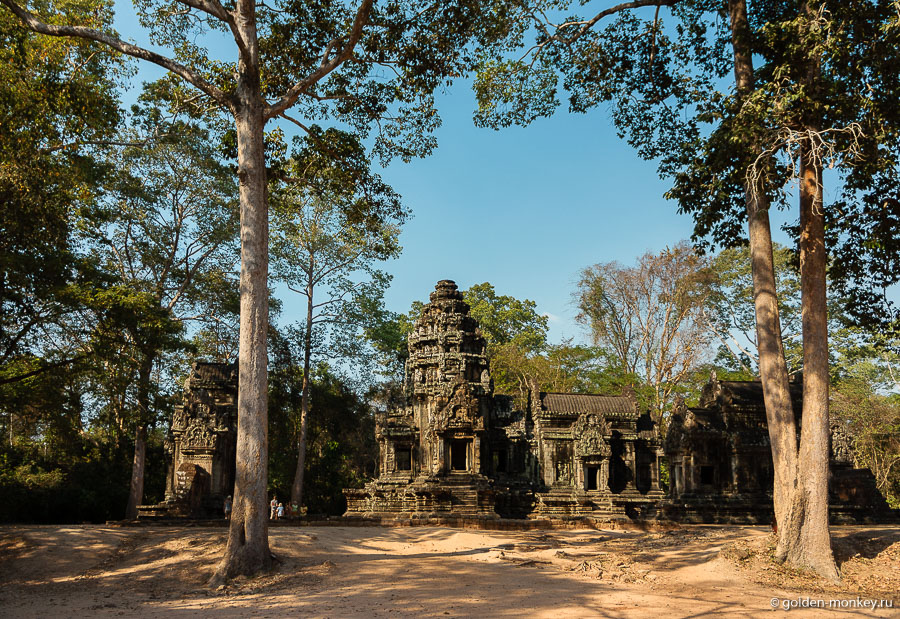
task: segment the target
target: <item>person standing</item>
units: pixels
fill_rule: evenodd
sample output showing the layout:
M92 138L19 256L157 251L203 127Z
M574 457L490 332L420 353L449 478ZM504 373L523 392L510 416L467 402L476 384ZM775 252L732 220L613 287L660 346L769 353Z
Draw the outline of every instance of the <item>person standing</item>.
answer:
M270 503L270 520L274 520L277 515L277 507L278 503L276 494L275 496L274 494Z
M224 507L223 505L224 511L225 519L229 521L232 509L232 496L230 495L225 498L224 503Z
M279 502L277 506L276 519L283 519L284 517L284 507L283 503Z

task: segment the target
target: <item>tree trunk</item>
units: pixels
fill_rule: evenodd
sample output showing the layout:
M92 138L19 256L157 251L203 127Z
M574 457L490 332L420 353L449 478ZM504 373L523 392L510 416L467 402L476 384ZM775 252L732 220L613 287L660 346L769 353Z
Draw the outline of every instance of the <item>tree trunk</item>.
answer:
M801 153L800 204L800 265L804 371L803 390L803 409L798 480L785 528L789 529L784 547L780 551L791 566L808 568L831 580L840 580L831 548L828 520L829 436L829 383L826 278L826 253L824 239L824 216L822 198L821 168L812 163L812 143L808 140Z
M292 505L302 506L305 466L305 459L307 447L307 437L309 402L311 353L312 343L313 299L313 287L311 282L307 289L307 317L304 338L304 356L301 399L301 412L300 429L298 441L298 457L294 480L292 486L291 499Z
M142 359L138 375L137 404L138 414L133 463L128 503L126 509L125 518L131 520L136 519L138 515L137 506L143 503L147 429L149 417L150 378L156 354L145 354Z
M264 120L260 84L254 3L243 0L238 3L235 20L248 51L241 54L238 66L239 79L233 102L237 140L241 222L240 226L241 248L239 362L238 416L235 489L229 533L224 556L210 583L221 583L237 575L250 575L270 567L272 558L268 543L267 471L268 467L267 416L268 243L268 219L265 160L263 142Z
M800 237L799 241L800 259L801 309L804 373L803 378L803 410L797 481L786 524L784 543L776 551L776 558L783 558L794 567L811 569L820 576L836 582L840 579L831 548L828 518L828 485L830 453L828 327L826 281L827 259L825 244L821 159L815 156L816 144L812 135L820 128L816 111L810 111L802 128L809 134L800 144ZM821 58L809 50L800 82L811 101L817 101L820 82ZM806 2L801 2L800 9L812 23L816 20L815 10Z
M789 377L783 347L778 304L768 201L763 187L754 187L749 179L745 178L745 201L747 212L759 360L759 369L763 392L773 461L773 497L776 524L786 519L790 507L797 476L797 432L790 394ZM752 56L749 44L750 36L745 0L731 0L729 4L736 82L738 95L743 98L750 94L754 87ZM778 548L785 548L787 531L785 527L778 527Z

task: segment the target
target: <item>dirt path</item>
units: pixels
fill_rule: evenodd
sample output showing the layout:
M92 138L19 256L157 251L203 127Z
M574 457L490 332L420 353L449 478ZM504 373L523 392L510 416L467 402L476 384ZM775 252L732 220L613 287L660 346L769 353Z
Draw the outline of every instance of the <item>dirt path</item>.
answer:
M739 617L786 615L781 605L804 600L886 599L896 594L900 580L900 528L841 529L837 547L849 554L841 560L845 574L853 573L839 589L824 589L817 582L772 566L766 559L767 529L759 527L693 527L660 533L602 530L503 532L434 528L278 527L270 531L271 548L281 561L275 572L251 580L241 579L216 592L204 587L224 546L225 528L148 528L0 526L0 617L97 616L338 617L445 616L620 617L693 617L711 614ZM899 608L842 610L841 616L900 616ZM790 617L822 617L828 610L794 608ZM772 599L777 598L778 612L772 612Z

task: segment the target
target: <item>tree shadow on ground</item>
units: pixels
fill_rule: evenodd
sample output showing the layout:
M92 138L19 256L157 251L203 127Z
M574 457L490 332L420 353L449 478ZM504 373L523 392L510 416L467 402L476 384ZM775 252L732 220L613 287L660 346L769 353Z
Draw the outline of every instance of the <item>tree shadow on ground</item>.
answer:
M873 559L877 557L885 550L894 544L900 542L900 527L884 527L860 529L854 527L843 530L832 527L832 543L835 559L839 567L851 559L861 557L867 559Z

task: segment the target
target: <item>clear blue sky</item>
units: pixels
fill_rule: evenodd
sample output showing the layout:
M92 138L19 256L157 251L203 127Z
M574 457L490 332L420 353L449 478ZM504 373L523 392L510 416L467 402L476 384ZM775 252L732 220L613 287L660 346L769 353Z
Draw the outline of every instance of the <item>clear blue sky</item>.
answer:
M391 267L395 278L388 300L392 308L405 310L412 299L423 299L439 278L451 278L463 288L484 281L492 282L499 293L535 300L540 312L551 314L551 340L582 335L574 321L573 294L579 270L596 262L616 260L628 263L648 249L659 249L691 235L691 218L677 214L674 205L662 199L667 186L659 179L653 163L640 160L628 145L618 139L604 109L584 116L563 111L549 119L542 119L527 128L510 128L499 131L476 128L473 123L474 98L468 84L460 83L438 100L444 124L437 134L439 147L432 157L407 164L392 164L383 174L402 195L415 214L403 232L404 255Z
M460 82L437 98L443 123L437 134L439 146L432 156L406 164L396 161L381 174L402 196L414 215L402 231L403 255L386 267L395 278L386 299L390 310L406 312L413 300L425 300L438 279L454 279L463 289L486 280L493 284L498 293L536 301L539 311L550 316L550 341L566 337L584 338L584 330L575 323L572 296L580 269L592 264L615 260L629 264L646 250L658 250L691 236L691 217L677 214L675 205L662 197L669 185L657 176L655 163L643 161L615 133L606 110L601 107L586 115L569 113L564 107L551 119L540 119L528 128L479 129L473 125L474 97L468 83ZM116 28L127 38L147 47L147 38L137 24L130 1L117 0ZM299 299L284 289L282 322L291 322L300 312ZM157 79L164 71L141 61L135 83ZM232 46L222 45L222 57L232 57ZM285 122L284 130L291 133L293 127Z

